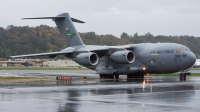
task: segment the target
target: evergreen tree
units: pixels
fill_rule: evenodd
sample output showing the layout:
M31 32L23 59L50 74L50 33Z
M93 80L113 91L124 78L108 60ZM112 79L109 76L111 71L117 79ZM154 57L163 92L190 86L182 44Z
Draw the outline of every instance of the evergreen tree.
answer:
M124 32L123 32L120 37L121 39L130 38L128 34Z

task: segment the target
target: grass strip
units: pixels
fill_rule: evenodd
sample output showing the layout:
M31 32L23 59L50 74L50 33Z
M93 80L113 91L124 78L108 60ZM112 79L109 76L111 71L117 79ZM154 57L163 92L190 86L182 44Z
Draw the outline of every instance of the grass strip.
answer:
M90 70L87 68L60 68L46 67L0 67L0 70Z
M0 76L0 82L39 82L50 81L54 81L57 79L49 78L39 78L25 77L17 77L9 76L3 77L5 76Z
M151 74L147 76L179 76L179 74L177 73L172 73L170 74ZM191 75L187 75L187 77L190 76L188 77L196 76L200 77L200 73L191 73Z

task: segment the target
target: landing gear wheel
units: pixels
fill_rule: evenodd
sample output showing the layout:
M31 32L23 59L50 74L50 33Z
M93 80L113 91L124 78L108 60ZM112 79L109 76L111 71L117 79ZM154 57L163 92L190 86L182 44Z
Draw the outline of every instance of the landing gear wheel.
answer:
M109 78L110 78L114 79L114 75L110 74Z
M183 77L183 73L180 73L180 79L184 78Z
M184 74L183 77L186 78L186 74Z
M113 75L115 76L115 79L119 79L119 75L117 74Z
M186 78L186 74L184 73L180 73L180 79L184 78L185 80Z
M142 75L139 77L144 78L144 74L140 74Z
M186 74L184 72L183 77L185 81L186 78Z
M105 76L103 74L99 74L100 78L103 78Z
M105 78L109 78L110 75L109 74L105 74Z
M139 75L135 75L135 78L139 78Z
M127 78L131 78L133 76L131 74L127 74Z
M182 74L181 72L179 76L180 78L181 80L182 78Z
M134 78L135 77L134 74L127 74L127 78Z

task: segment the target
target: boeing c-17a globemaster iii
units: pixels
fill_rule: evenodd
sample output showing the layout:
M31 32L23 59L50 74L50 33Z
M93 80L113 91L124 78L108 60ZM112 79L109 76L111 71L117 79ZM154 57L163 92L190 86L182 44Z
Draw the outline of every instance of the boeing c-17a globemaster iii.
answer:
M85 22L70 17L69 13L63 13L55 17L48 17L26 18L23 19L52 19L56 23L58 30L59 28L60 33L66 35L67 38L71 46L57 52L53 52L33 54L10 56L13 58L25 57L42 56L49 56L50 58L54 58L58 55L62 55L73 60L81 65L96 71L97 74L99 74L100 78L117 78L121 75L127 75L127 78L138 77L144 77L144 74L153 74L172 73L181 71L180 78L185 78L187 69L192 66L196 62L196 58L193 52L187 47L183 45L175 43L148 43L132 44L121 46L107 46L89 45L85 45L82 40L72 22L83 23Z

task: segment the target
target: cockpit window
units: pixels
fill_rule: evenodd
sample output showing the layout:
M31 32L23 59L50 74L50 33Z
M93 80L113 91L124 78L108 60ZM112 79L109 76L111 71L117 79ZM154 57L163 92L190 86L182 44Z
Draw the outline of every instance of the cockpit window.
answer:
M179 53L184 52L184 48L178 48L176 51L176 53Z
M186 47L183 47L176 49L176 53L181 53L185 51L186 52L190 52L192 51L188 48Z
M192 51L188 48L185 49L189 52L190 52Z

